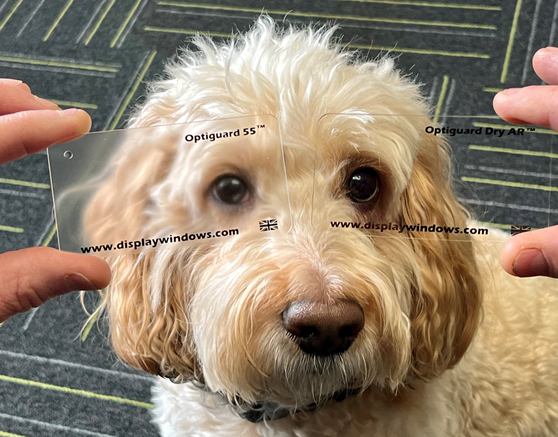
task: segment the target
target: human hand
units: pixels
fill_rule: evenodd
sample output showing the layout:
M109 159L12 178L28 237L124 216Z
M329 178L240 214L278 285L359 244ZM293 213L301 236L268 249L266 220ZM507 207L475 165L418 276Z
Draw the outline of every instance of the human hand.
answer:
M82 290L92 290L104 288L110 280L110 268L104 260L91 256L62 252L55 249L41 247L0 254L0 323L15 314L38 306L56 296L73 291ZM27 85L20 81L9 79L0 79L0 147L0 165L40 151L54 144L78 138L89 131L91 124L90 118L85 111L73 109L63 111L55 104L34 96Z
M546 228L520 234L507 241L501 252L501 263L504 269L510 274L521 277L542 276L558 277L558 226Z
M558 48L549 47L540 50L534 55L533 62L534 69L538 76L549 85L529 87L505 90L496 95L493 102L494 108L498 115L508 122L519 124L534 124L558 130ZM501 263L504 269L510 274L522 277L533 276L545 276L558 277L558 226L522 233L510 239L504 246L501 252Z
M550 47L537 51L533 58L533 67L538 76L549 85L531 86L520 88L514 88L502 91L494 97L493 105L497 114L508 122L519 124L533 124L552 128L558 131L558 48Z

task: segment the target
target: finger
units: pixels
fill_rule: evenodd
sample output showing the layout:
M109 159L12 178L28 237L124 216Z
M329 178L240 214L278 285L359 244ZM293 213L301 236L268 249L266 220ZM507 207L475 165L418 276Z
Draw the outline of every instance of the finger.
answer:
M543 276L558 277L558 226L542 229L521 234L514 237L507 241L501 252L501 263L504 269L510 274L521 277L538 276Z
M27 92L31 92L31 91L28 85L24 83L20 80L3 78L0 78L0 84L5 84L20 88L26 90Z
M45 110L37 111L26 111L0 117L0 154L0 164L18 159L30 154L35 153L57 143L65 142L79 137L88 132L91 126L91 119L84 110L69 109L62 111Z
M33 95L25 89L5 82L5 80L0 82L0 96L3 96L0 100L0 117L1 115L30 110L55 109L60 109L57 105L46 100Z
M68 253L49 248L34 248L5 253L0 255L0 285L0 322L17 313L37 307L53 297L73 291L102 289L107 286L110 280L110 268L106 262L98 258L92 256Z
M533 57L533 67L538 76L547 83L551 85L558 85L558 48L552 47L548 47L539 50Z
M558 86L531 86L525 88L509 89L498 93L494 98L493 105L497 114L505 120L517 124L532 124L549 127L558 131Z

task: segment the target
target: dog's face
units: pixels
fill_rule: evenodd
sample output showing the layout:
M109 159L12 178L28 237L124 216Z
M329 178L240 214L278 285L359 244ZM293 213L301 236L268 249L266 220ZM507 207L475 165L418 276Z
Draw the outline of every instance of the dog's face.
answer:
M187 53L182 62L169 68L171 78L157 85L132 123L133 127L256 114L273 114L280 121L292 215L291 232L262 239L244 239L241 234L224 243L111 258L114 279L105 297L114 348L125 361L148 372L182 380L197 379L213 390L250 403L269 401L292 407L316 403L348 389L365 389L373 385L393 390L415 378L429 379L452 367L463 355L475 334L480 312L481 294L471 241L464 235L450 241L444 234L413 235L409 230L383 239L372 231L331 228L330 221L412 223L465 226L465 214L454 198L448 182L448 158L444 146L422 131L428 119L415 85L399 76L390 61L354 64L349 55L328 46L332 31L294 31L278 37L269 21L262 18L253 32L235 45L217 49L207 42L198 43L205 55ZM95 242L152 235L162 221L169 231L182 229L192 208L201 207L198 201L179 195L185 177L200 170L181 159L172 143L159 140L157 147L139 148L130 143L122 153L126 163L116 168L112 181L103 188L90 205L87 225ZM224 182L225 204L234 201L240 216L254 209L253 186L280 187L275 173L266 171L255 150L249 168L242 169L253 181L251 189L239 177ZM365 114L406 114L410 117L375 118ZM213 205L218 216L226 209Z

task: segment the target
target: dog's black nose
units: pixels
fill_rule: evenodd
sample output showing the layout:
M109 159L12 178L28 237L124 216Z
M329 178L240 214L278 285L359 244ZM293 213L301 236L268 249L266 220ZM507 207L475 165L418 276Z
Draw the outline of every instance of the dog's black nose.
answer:
M303 352L314 355L324 356L343 353L350 347L364 326L364 314L360 305L350 301L340 300L333 303L322 303L307 301L296 301L290 304L288 308L282 314L284 327Z

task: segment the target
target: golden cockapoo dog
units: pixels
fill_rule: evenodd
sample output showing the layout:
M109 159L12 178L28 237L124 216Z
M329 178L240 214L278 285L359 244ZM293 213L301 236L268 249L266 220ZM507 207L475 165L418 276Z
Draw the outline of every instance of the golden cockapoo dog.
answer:
M495 231L481 238L463 234L396 232L386 238L374 230L331 228L330 221L452 225L466 227L467 215L451 193L448 154L439 137L425 134L429 114L416 85L396 72L390 59L364 63L332 43L333 28L278 31L271 19L263 17L249 33L221 46L201 37L194 39L199 51L185 51L178 61L168 66L168 78L153 84L144 106L132 117L131 128L261 114L274 115L280 124L292 215L292 229L260 239L244 238L241 234L219 244L112 256L113 282L106 292L105 305L110 321L112 342L119 356L133 366L160 377L154 389L154 418L164 437L255 436L431 437L466 436L558 436L558 289L553 279L518 279L505 274L499 264L499 251L506 236ZM157 222L165 222L169 233L187 224L189 209L203 207L183 200L184 181L176 175L190 175L193 184L202 180L199 166L183 161L173 145L162 141L155 148L126 144L112 180L90 203L87 224L93 243L148 236ZM250 185L234 174L224 183L226 195L190 201L237 206L236 215L250 210L258 201L258 183L273 187L274 174L261 171L258 163L240 171L251 179ZM368 114L407 114L379 130ZM321 118L328 113L356 114ZM212 188L193 186L201 192Z

